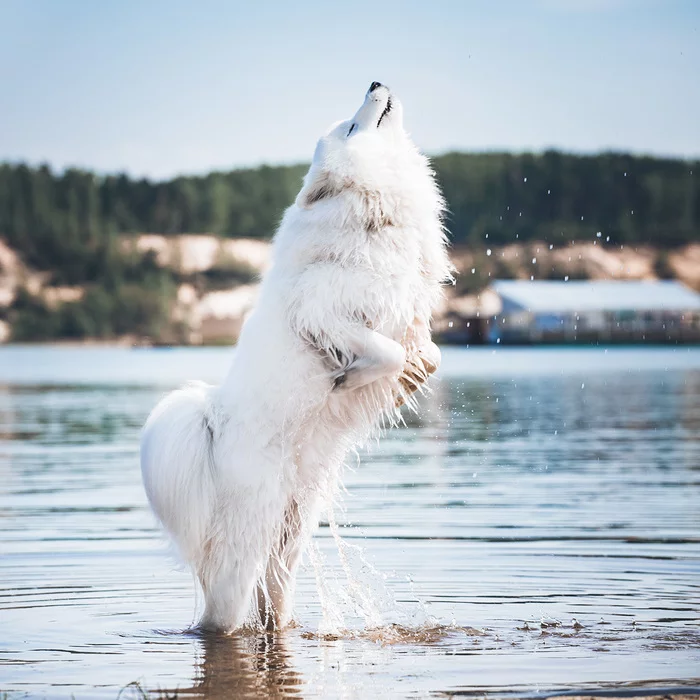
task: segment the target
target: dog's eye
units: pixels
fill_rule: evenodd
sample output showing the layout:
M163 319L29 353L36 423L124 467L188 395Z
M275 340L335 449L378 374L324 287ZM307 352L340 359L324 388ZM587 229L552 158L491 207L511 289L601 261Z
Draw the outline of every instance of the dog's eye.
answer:
M353 123L350 128L347 134L347 137L349 137L352 133L356 126L356 125L357 124Z

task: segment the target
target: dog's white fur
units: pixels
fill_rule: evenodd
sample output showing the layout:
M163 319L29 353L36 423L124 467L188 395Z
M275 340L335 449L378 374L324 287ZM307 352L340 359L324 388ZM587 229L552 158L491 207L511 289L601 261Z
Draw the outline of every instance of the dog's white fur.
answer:
M141 464L146 493L156 514L198 577L206 599L202 627L230 631L250 620L278 628L290 622L295 573L304 546L318 522L319 510L348 452L379 427L398 418L396 406L411 400L410 394L439 363L439 352L430 340L429 322L450 270L441 218L444 205L427 160L418 152L403 129L401 105L386 87L373 85L353 119L336 124L318 143L312 164L297 199L286 212L274 241L273 264L264 278L258 305L243 327L230 371L219 388L194 382L164 398L151 413L142 435Z

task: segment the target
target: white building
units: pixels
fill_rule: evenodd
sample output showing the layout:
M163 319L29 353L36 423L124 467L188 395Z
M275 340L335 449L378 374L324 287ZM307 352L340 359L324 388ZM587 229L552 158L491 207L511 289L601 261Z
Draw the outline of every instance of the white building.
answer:
M495 281L490 288L499 296L502 306L501 312L490 319L488 337L489 342L520 343L561 342L700 342L700 295L675 281Z

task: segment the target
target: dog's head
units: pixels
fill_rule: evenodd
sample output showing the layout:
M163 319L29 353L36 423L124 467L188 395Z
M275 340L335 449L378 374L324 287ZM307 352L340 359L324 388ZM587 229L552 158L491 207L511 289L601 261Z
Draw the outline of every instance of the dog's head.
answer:
M318 142L310 169L295 203L301 208L308 209L327 205L336 198L344 198L352 213L357 215L363 228L370 232L394 225L401 225L396 216L403 210L402 202L415 191L426 192L426 185L439 196L434 186L432 173L425 158L419 154L403 127L403 111L401 103L389 88L374 81L365 96L363 103L352 119L336 123Z

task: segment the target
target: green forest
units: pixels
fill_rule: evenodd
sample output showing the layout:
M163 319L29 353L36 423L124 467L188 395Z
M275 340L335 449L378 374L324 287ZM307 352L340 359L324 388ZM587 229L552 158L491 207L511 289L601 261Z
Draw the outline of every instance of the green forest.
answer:
M75 168L58 173L45 166L2 164L0 168L0 236L34 269L48 271L51 285L87 285L85 300L65 307L58 316L27 294L19 295L8 315L14 314L16 338L110 336L127 327L154 333L163 322L166 296L174 289L173 273L158 268L153 260L126 253L118 241L123 234L151 232L173 235L181 233L211 233L224 237L271 238L284 209L293 201L307 166L301 165L242 169L154 182L122 175L99 175ZM599 231L607 244L650 244L666 249L700 239L700 162L605 153L586 157L550 151L541 154L447 153L431 160L449 206L447 224L453 244L473 246L537 240L559 244L571 240L591 240Z

